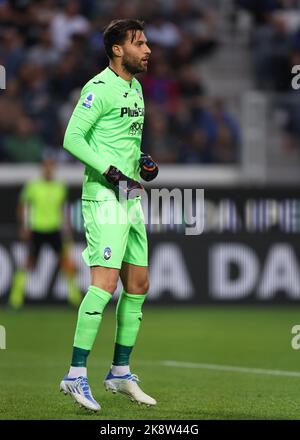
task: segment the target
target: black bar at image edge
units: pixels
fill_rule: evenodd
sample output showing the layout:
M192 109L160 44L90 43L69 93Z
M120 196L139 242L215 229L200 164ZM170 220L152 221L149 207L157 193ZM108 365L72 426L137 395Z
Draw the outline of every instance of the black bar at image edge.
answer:
M5 439L8 434L10 438L15 433L20 438L40 439L47 435L60 437L65 432L74 439L88 438L90 440L105 438L112 438L133 439L142 437L145 438L162 438L162 437L187 439L202 438L202 439L211 438L213 434L229 435L231 439L236 435L240 438L253 433L263 434L263 431L270 433L270 429L274 428L279 436L286 433L286 429L300 429L300 420L204 420L200 421L196 420L151 420L149 421L139 420L37 420L0 420L0 430L2 433L1 438Z

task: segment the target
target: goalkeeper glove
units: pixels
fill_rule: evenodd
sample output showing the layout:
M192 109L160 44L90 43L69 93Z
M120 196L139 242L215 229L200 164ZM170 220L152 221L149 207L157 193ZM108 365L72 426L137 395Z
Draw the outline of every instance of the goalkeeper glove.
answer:
M154 161L151 156L142 152L141 156L139 161L141 170L140 171L140 175L143 180L147 181L151 181L156 178L157 175L159 170L157 165Z
M140 183L123 174L120 170L113 166L110 166L105 176L108 182L113 186L116 193L127 199L132 199L140 195L141 192L144 188Z

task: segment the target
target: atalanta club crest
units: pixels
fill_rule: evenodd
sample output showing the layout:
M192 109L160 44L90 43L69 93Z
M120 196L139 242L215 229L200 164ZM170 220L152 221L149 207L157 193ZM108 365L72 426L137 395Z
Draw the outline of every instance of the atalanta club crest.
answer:
M110 247L106 247L104 250L103 256L105 260L106 260L110 259L112 252Z

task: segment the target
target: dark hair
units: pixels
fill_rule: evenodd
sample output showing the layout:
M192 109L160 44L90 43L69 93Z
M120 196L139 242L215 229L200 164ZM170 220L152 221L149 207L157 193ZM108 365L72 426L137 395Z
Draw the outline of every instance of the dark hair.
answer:
M127 37L127 32L132 31L131 43L133 41L136 35L136 31L144 31L144 22L136 19L115 19L106 27L103 34L104 44L105 50L108 58L112 59L113 55L112 46L116 44L121 45L123 44Z

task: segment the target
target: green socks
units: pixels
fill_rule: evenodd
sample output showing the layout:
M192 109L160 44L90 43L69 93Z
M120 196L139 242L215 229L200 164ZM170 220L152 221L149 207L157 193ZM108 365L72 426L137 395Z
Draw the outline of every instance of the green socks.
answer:
M111 298L111 294L95 286L90 286L79 308L78 313L77 325L76 328L74 342L73 353L71 365L78 367L86 366L86 359L94 343L102 318L102 314L105 307Z
M94 286L90 286L87 293L82 302L79 309L74 341L73 353L71 365L74 367L86 367L87 358L94 343L102 318L102 314L106 305L113 296L109 293ZM113 364L118 366L129 365L129 358L136 341L142 318L142 306L147 294L142 295L130 294L123 290L119 299L116 310L117 321Z
M143 314L142 313L142 306L146 297L146 294L129 294L123 290L121 294L116 308L117 322L114 354L113 365L129 365L129 357L133 348L134 347L139 330Z
M24 300L25 291L26 277L27 275L25 270L17 270L15 273L13 278L11 291L9 295L9 299L8 300L9 306L15 309L19 309L23 306Z

